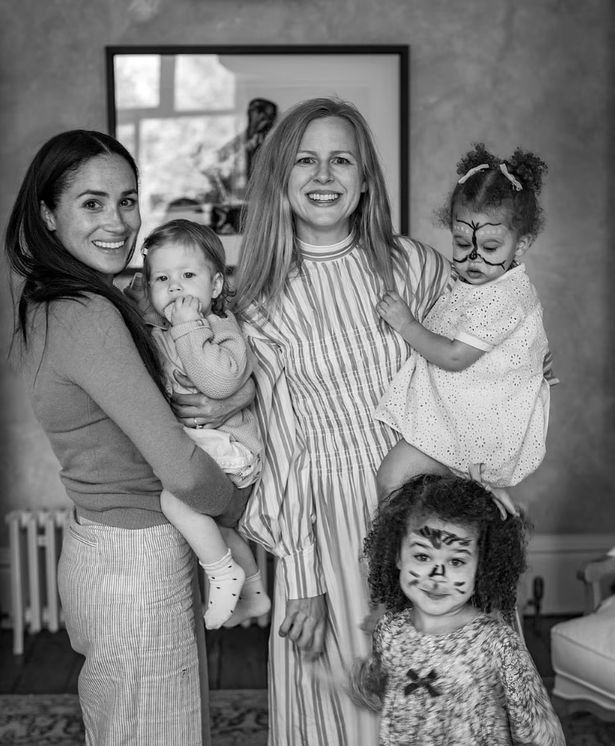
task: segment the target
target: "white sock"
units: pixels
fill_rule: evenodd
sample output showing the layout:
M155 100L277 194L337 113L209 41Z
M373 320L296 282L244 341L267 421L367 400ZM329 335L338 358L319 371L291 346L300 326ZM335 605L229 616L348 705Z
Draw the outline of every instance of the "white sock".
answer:
M218 561L207 564L201 563L209 582L208 599L208 606L205 615L205 625L207 629L217 629L231 617L238 601L240 592L245 578L244 570L233 560L230 549L226 554Z
M234 627L254 617L258 617L268 612L271 607L271 602L265 590L260 571L258 571L246 579L240 593L239 600L233 613L223 626L226 628Z

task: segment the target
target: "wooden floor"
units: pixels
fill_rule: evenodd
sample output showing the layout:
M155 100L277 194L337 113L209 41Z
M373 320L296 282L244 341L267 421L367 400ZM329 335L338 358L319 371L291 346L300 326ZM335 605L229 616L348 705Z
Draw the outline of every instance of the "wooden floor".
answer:
M43 694L76 693L78 677L84 657L73 651L64 630L54 633L43 631L35 635L26 635L23 655L15 656L12 652L13 639L11 630L0 630L0 694ZM217 689L256 689L266 687L267 640L269 629L254 625L246 629L240 628L216 630L207 633L208 666L210 687Z
M72 650L64 630L54 633L43 631L36 635L26 635L23 656L14 656L12 652L12 630L0 630L0 694L52 694L77 692L77 681L83 658ZM269 629L252 626L248 628L225 629L208 632L207 639L210 687L214 689L249 689L266 688L267 640ZM550 629L556 622L563 621L564 617L543 617L536 622L527 616L524 620L524 633L527 645L539 671L548 686L552 681L553 674L550 655Z

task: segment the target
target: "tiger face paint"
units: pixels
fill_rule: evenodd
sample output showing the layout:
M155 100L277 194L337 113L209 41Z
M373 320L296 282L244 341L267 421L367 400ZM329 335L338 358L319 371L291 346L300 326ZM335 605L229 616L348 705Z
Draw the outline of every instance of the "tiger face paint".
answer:
M531 241L528 236L519 237L507 226L505 209L495 210L491 213L478 213L465 209L455 209L452 229L453 245L453 258L457 271L465 282L475 285L481 285L493 280L505 273L510 267L514 260L519 259L529 247Z
M410 526L402 544L397 565L400 571L400 587L415 609L424 615L441 617L459 613L469 602L474 592L474 584L478 560L478 535L474 529L430 518L423 526Z

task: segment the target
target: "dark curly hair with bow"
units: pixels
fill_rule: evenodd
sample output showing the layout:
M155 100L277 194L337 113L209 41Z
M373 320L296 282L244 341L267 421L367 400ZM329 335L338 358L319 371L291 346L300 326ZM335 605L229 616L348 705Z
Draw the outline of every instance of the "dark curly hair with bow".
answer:
M453 224L455 209L461 207L476 212L488 213L503 208L508 215L509 227L520 236L527 235L534 237L541 231L544 225L543 210L538 200L543 184L543 179L548 170L547 164L537 155L517 147L510 157L503 159L489 152L483 143L478 143L459 160L456 171L460 178L466 176L471 169L484 165L489 167L474 173L461 183L456 183L444 206L437 211L436 215L439 223L450 230ZM501 165L505 166L509 174L520 185L520 189L515 188L514 182L501 171Z
M380 504L370 532L363 543L369 567L368 579L372 601L376 604L384 604L389 611L399 611L411 607L411 603L401 590L397 565L403 541L410 527L418 527L431 517L473 529L478 532L478 547L479 553L474 592L471 601L475 607L486 613L498 610L510 624L514 616L519 578L526 568L526 552L528 533L531 527L524 514L502 518L490 492L477 482L461 477L433 475L420 475L412 479L390 495Z

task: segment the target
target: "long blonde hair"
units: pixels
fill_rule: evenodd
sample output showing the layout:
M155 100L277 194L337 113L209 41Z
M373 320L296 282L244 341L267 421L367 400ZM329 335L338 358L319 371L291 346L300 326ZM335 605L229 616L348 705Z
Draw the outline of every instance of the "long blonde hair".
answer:
M288 194L289 179L306 127L315 119L327 117L341 117L349 123L355 133L362 177L367 187L350 219L351 229L361 247L367 252L372 269L382 280L386 287L393 287L394 266L403 249L393 229L385 182L368 123L353 104L334 98L315 98L299 103L289 110L268 135L258 152L246 193L247 207L243 217L243 233L236 285L236 309L239 314L255 301L266 314L279 301L290 273L301 267L301 258L296 243L293 217Z

